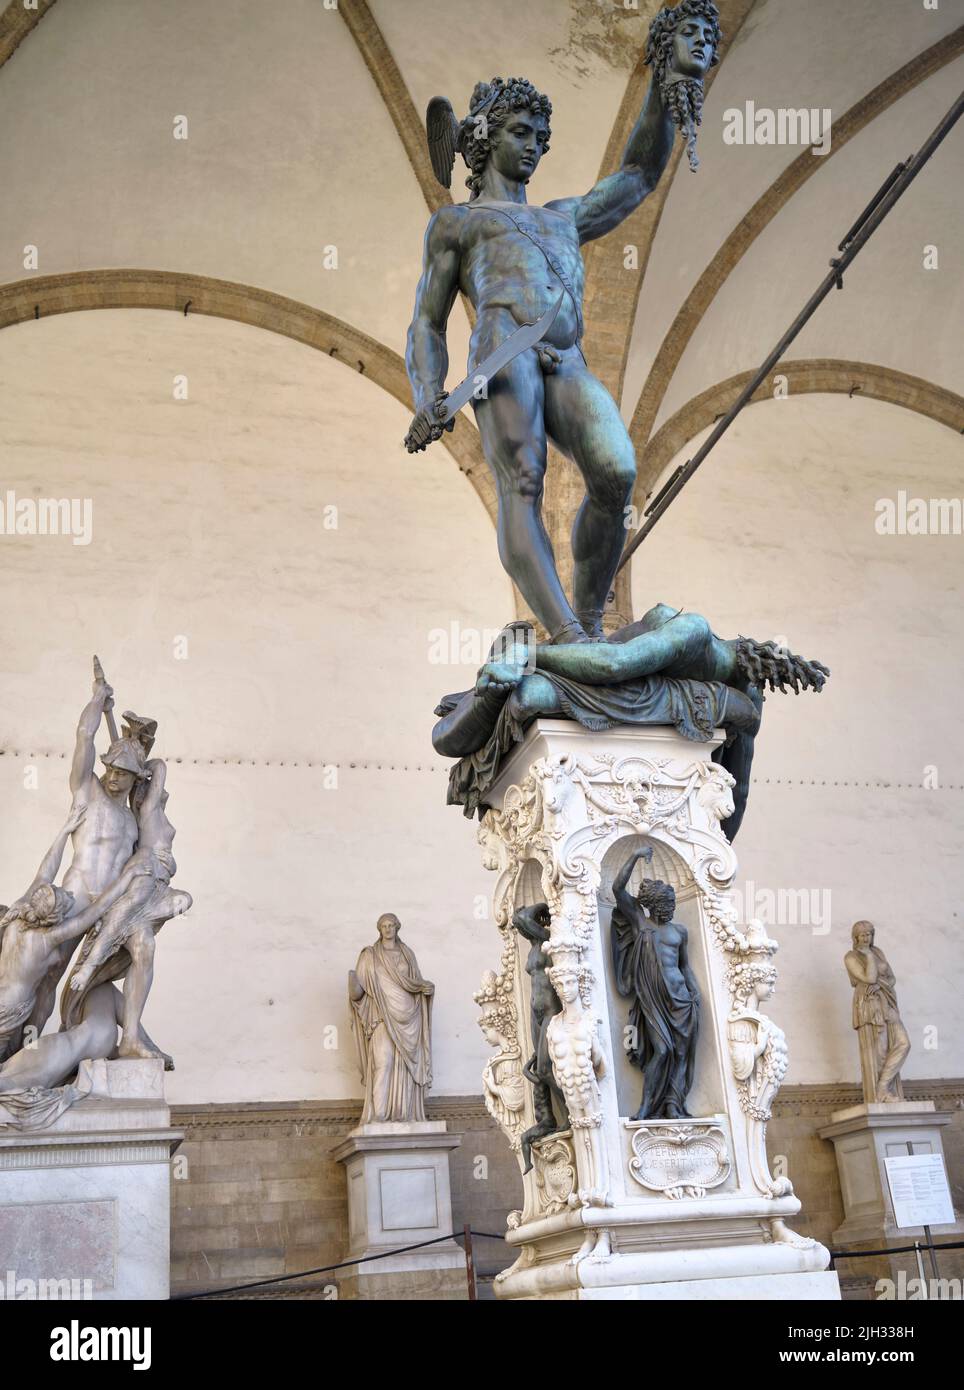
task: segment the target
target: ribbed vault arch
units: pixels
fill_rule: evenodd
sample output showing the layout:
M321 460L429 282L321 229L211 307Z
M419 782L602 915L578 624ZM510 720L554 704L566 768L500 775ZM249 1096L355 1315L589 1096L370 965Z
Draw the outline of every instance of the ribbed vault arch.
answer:
M0 14L0 67L8 60L19 45L29 34L53 5L56 0L36 0L36 8L26 8L22 0L12 0Z
M634 411L630 432L638 448L648 440L666 392L684 352L721 287L760 234L807 181L817 173L844 146L898 100L964 52L964 26L959 27L883 80L834 123L832 147L824 157L816 160L806 148L765 191L718 248L680 308L657 353Z
M402 356L342 320L301 302L256 287L192 274L140 269L108 269L79 271L12 282L0 287L0 328L59 313L108 308L146 308L204 314L230 319L278 333L326 353L350 369L361 372L410 410L410 391ZM471 483L493 521L497 508L493 484L475 430L460 417L453 432L442 436L445 447Z
M781 363L754 394L749 404L774 399L775 377L786 377L789 396L819 393L860 395L918 412L960 433L964 432L964 398L929 381L880 365L841 359L803 359ZM692 398L661 427L641 452L638 497L650 496L666 466L703 430L711 425L724 413L753 376L752 370L725 379Z
M669 163L657 187L614 234L590 243L585 250L586 274L585 283L586 351L591 367L619 404L622 394L626 363L648 261L669 192L676 177L686 142L676 139ZM646 96L651 76L644 62L644 46L626 88L599 170L599 179L615 171ZM704 83L708 91L756 0L718 0L723 38L719 65L708 72ZM629 276L624 265L624 247L628 244L638 248L638 269ZM648 22L662 5L652 0L643 19Z

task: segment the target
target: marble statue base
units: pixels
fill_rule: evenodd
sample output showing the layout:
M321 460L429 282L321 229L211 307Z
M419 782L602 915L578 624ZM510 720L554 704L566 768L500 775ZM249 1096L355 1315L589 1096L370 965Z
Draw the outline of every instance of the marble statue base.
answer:
M832 1233L833 1246L869 1249L905 1245L924 1238L923 1228L900 1228L896 1225L884 1161L886 1157L943 1152L941 1129L952 1120L951 1112L937 1111L932 1101L901 1101L884 1103L865 1103L832 1113L829 1124L819 1131L820 1137L834 1144L846 1220ZM899 1268L917 1276L916 1256L906 1255L878 1261L854 1261L854 1276L890 1276ZM941 1276L961 1276L964 1272L964 1252L956 1251L939 1255ZM934 1241L964 1239L964 1222L931 1226ZM931 1274L929 1263L925 1254L926 1275Z
M164 1300L169 1297L171 1157L184 1135L170 1126L170 1112L164 1098L163 1064L159 1059L81 1062L79 1082L89 1092L44 1129L23 1132L0 1126L0 1276L19 1298L67 1298L101 1300Z
M839 1299L839 1285L824 1247L790 1229L801 1208L788 1177L769 1173L765 1125L786 1066L786 1038L759 1009L760 996L746 992L764 976L772 988L774 941L739 922L731 893L737 860L719 825L732 809L732 778L710 758L721 740L695 744L668 727L621 727L595 734L568 720L538 720L499 770L479 832L484 864L499 874L494 894L501 964L480 993L506 1042L486 1069L486 1102L523 1167L521 1135L535 1123L532 1086L520 1086L513 1074L532 1051L527 946L511 926L514 911L545 901L552 917L543 951L570 998L550 1025L549 1048L571 1126L532 1144L533 1168L523 1176L524 1207L510 1214L506 1239L518 1260L495 1278L496 1296L509 1299L632 1300ZM689 958L702 998L694 1083L687 1102L692 1119L635 1121L643 1080L624 1050L629 1003L616 991L610 937L613 879L633 853L649 845L654 854L645 874L674 886L677 921L687 928ZM593 1035L601 1063L586 1063Z
M334 1151L332 1156L345 1166L348 1189L349 1245L345 1258L369 1261L338 1277L339 1297L366 1299L463 1299L467 1297L465 1255L452 1238L401 1254L384 1254L453 1233L448 1153L461 1144L461 1137L447 1133L445 1121L367 1123L356 1127Z

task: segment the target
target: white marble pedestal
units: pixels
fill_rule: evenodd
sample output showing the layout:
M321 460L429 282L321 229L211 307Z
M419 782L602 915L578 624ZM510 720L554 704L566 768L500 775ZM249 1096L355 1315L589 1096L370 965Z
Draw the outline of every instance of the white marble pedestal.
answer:
M339 1279L340 1296L360 1298L427 1299L460 1299L468 1297L464 1251L451 1239L398 1255L383 1253L452 1234L449 1152L460 1145L461 1137L447 1133L445 1121L367 1123L356 1127L333 1152L333 1157L345 1165L348 1187L349 1249L345 1258L362 1260L381 1255Z
M938 1112L932 1101L901 1101L884 1103L865 1103L831 1114L831 1123L820 1130L820 1137L834 1144L846 1220L831 1235L834 1246L870 1249L880 1247L884 1256L889 1245L906 1245L925 1238L924 1228L899 1228L896 1223L884 1161L887 1157L943 1152L941 1129L951 1121L951 1112ZM916 1256L906 1255L880 1261L853 1261L854 1277L883 1275L889 1277L901 1269L917 1278ZM964 1253L957 1251L939 1255L940 1272L943 1277L959 1276L964 1270ZM964 1234L964 1222L931 1226L933 1240L960 1240ZM925 1253L926 1276L932 1273Z
M788 1178L769 1172L765 1141L767 1118L787 1065L785 1036L758 1008L772 986L775 944L761 930L739 925L730 894L737 860L719 825L732 809L732 778L710 759L714 744L689 743L670 728L620 728L594 735L571 721L539 720L505 762L490 793L479 837L486 866L498 872L494 913L501 940L501 969L477 997L507 1041L486 1070L486 1104L518 1154L522 1133L535 1123L531 1086L517 1083L522 1064L533 1051L526 959L529 947L510 926L516 909L545 900L551 912L550 938L543 950L568 1001L549 1027L555 1077L565 1095L572 1127L535 1144L533 1170L523 1178L524 1208L510 1215L507 1241L520 1251L515 1264L496 1278L496 1295L511 1299L837 1299L840 1291L825 1248L795 1233L788 1224L801 1209ZM626 1056L623 1040L630 1005L615 990L610 941L613 878L635 849L654 849L646 875L671 883L677 894L676 920L688 929L689 957L703 999L690 1120L634 1122L643 1080ZM582 1065L594 1033L603 1066Z
M184 1135L170 1127L170 1112L164 1098L163 1063L159 1060L82 1062L78 1081L89 1092L45 1129L24 1132L0 1126L0 1277L18 1298L71 1297L98 1300L165 1299L169 1298L170 1248L170 1160Z

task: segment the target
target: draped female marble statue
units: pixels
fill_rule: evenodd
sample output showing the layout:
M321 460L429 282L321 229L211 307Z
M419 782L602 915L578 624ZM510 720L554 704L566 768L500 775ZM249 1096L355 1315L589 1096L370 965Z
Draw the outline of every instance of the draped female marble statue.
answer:
M378 940L361 951L355 970L349 972L349 998L365 1098L361 1122L425 1122L424 1098L431 1083L431 1010L434 985L423 978L412 950L399 939L400 924L396 915L383 914L377 921Z
M903 1093L899 1072L910 1051L910 1040L899 1014L895 990L895 976L883 952L874 945L875 928L869 921L858 921L852 928L853 949L843 958L854 990L852 1022L858 1034L864 1099L865 1103L901 1101Z

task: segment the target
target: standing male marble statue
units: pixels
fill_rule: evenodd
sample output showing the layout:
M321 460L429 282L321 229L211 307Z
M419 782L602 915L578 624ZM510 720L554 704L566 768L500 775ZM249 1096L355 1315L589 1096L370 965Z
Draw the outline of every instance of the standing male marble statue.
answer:
M584 195L529 206L525 190L549 144L552 103L527 80L494 78L475 87L466 119L458 121L445 98L434 98L428 109L428 138L435 176L448 188L457 152L469 167L470 201L441 207L430 220L405 361L417 411L405 443L410 453L423 449L454 423L445 414L446 325L458 292L464 293L477 311L469 357L470 375L523 325L533 325L558 301L558 307L544 340L512 357L475 394L472 401L483 449L499 491L498 543L502 562L554 643L584 642L602 637L602 617L625 539L625 512L635 481L635 451L615 401L589 370L581 346L584 330L582 245L611 231L632 213L657 184L670 157L676 124L692 142L701 107L702 79L716 59L721 33L713 0L686 0L660 12L651 28L646 60L655 68L646 103L625 147L620 167ZM572 605L563 590L541 512L548 439L578 466L587 490L571 531L574 567Z
M883 952L874 945L875 928L869 921L857 921L852 928L853 949L843 958L854 990L852 1022L858 1034L864 1099L865 1103L894 1102L904 1099L899 1071L910 1051L910 1040L899 1013L895 990L895 976Z
M349 972L349 998L365 1096L361 1122L425 1122L424 1097L431 1083L431 1010L434 985L422 977L414 953L399 938L400 923L397 917L391 913L380 916L377 923L378 940L361 951L355 970Z
M136 737L127 735L114 739L102 759L106 771L99 777L95 775L96 753L95 741L103 716L113 708L113 694L95 657L95 677L91 699L81 714L70 778L70 788L74 806L86 806L87 812L72 837L73 858L63 880L63 887L74 895L75 911L85 908L117 878L131 855L137 839L137 822L128 801L135 783L146 780L144 744Z
M161 1057L167 1062L171 1060L146 1039L140 1022L152 983L156 933L165 922L191 908L191 894L170 887L177 867L171 850L176 831L167 816L166 764L160 759L149 759L144 766L149 782L141 783L134 800L138 833L136 849L124 868L118 885L123 890L105 905L98 927L87 935L62 996L62 1025L70 1028L81 1016L81 1004L88 991L102 982L125 976L123 997L122 1034L117 1056L127 1059Z

